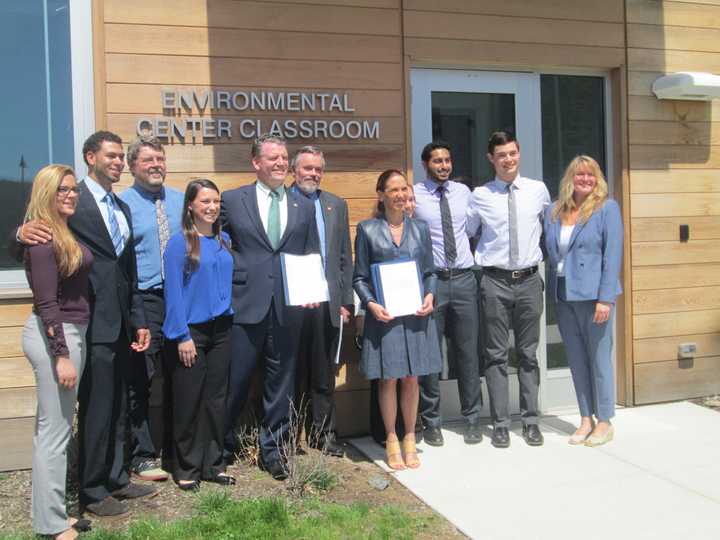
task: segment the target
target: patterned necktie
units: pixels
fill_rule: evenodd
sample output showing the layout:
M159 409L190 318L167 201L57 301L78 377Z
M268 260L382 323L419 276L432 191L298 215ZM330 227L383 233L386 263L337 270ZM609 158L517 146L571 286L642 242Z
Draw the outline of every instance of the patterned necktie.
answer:
M283 188L279 188L278 190L270 190L270 197L272 198L268 213L267 229L267 233L273 249L277 249L280 242L280 215L279 202L282 198Z
M517 189L514 185L514 183L508 183L507 187L508 193L508 218L509 240L509 265L510 269L517 269L519 258L518 224L517 207Z
M447 188L444 184L438 187L438 191L440 195L440 209L445 259L446 266L449 268L453 267L457 257L457 252L452 221L452 217L449 204L447 197Z
M109 232L117 256L121 255L123 247L123 238L119 223L115 214L115 204L113 198L112 193L108 192L103 199L106 205L108 214L108 223L110 228Z
M163 255L170 236L170 229L163 199L161 197L161 193L158 194L155 200L156 217L158 228L158 232L160 248L161 277L164 281L164 262Z

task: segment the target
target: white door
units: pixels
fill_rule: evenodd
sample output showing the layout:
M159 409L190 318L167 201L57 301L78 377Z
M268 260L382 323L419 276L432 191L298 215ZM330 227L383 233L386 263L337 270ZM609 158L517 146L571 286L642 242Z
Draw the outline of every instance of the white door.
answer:
M472 189L492 178L494 173L486 157L488 136L496 130L513 130L521 146L521 174L525 177L543 179L540 75L536 73L499 72L423 69L413 69L411 73L413 178L415 182L422 181L424 174L420 156L423 145L435 139L443 139L451 144L455 175ZM543 412L553 408L572 406L576 403L569 370L565 368L549 370L546 353L548 336L554 341L560 340L556 325L547 328L545 310L541 320L541 334L537 354L541 374L540 407ZM446 359L441 390L441 412L446 421L461 418L456 381L452 379L452 359ZM519 389L515 369L511 368L510 383L511 413L519 413ZM487 387L483 378L484 416L490 416Z

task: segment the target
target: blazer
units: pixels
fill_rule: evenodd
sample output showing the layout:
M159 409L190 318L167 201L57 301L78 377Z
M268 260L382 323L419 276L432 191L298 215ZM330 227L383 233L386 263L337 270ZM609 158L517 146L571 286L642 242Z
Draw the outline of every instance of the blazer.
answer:
M293 324L299 324L303 309L286 306L285 301L280 254L285 253L299 255L319 253L319 244L313 203L304 197L296 195L287 190L287 223L277 249L273 249L262 223L258 208L255 183L223 192L221 198L221 217L223 230L229 234L232 246L233 266L232 306L234 311L234 324L256 324L262 322L269 310L273 299L279 324L283 326Z
M348 213L348 207L345 200L331 193L319 190L319 199L323 216L326 248L325 259L325 271L329 292L329 311L331 323L335 328L339 328L340 322L340 316L339 311L341 306L349 306L351 313L354 308L354 300L352 284L353 266Z
M424 295L431 293L436 296L437 285L429 227L426 222L421 220L405 217L402 237L400 247L394 244L387 222L382 218L374 218L360 222L357 227L355 246L356 261L353 280L354 288L364 308L371 301L378 302L373 286L370 268L372 264L390 261L398 259L414 259L417 263L423 279Z
M88 330L88 339L93 343L111 343L117 340L121 330L125 329L129 341L134 341L134 331L140 328L147 328L142 300L138 293L137 270L131 214L128 205L116 196L116 203L126 217L130 231L130 235L120 256L116 255L112 241L97 204L84 182L79 182L80 192L76 212L69 218L68 225L77 238L88 247L94 256L94 261L89 277L90 284L91 318Z
M84 182L78 182L80 191L76 211L68 220L69 227L79 241L83 243L93 254L94 261L89 274L90 319L87 337L91 343L114 343L118 339L121 329L125 330L128 340L134 341L134 331L140 328L147 328L142 300L138 293L137 282L137 270L130 208L116 196L116 203L124 214L129 225L130 235L123 251L118 258L97 204ZM12 252L16 259L21 260L24 246L17 241L13 232Z
M564 263L564 269L567 301L582 301L593 300L614 303L616 296L622 293L619 277L622 264L623 248L623 225L619 207L614 200L608 199L602 207L594 212L585 223L578 222L573 229ZM561 220L552 221L553 203L546 208L544 219L545 244L549 262L549 276L548 285L550 296L557 301L557 265L560 259L559 244Z

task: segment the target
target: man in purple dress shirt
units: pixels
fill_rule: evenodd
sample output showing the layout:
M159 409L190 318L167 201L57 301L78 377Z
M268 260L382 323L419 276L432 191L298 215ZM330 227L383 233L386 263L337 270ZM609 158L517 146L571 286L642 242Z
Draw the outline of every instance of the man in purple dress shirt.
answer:
M427 222L430 228L434 261L438 277L438 287L434 314L441 343L445 338L447 345L447 358L456 371L462 414L467 422L464 440L466 444L476 444L482 441L480 426L481 394L478 351L479 313L477 294L477 284L472 268L474 262L466 230L466 211L472 194L465 185L451 180L452 162L450 147L444 142L431 142L424 147L421 157L426 174L426 180L415 184L416 209L415 217ZM420 415L424 426L423 437L426 443L433 446L442 446L444 441L441 429L439 374L433 374L421 378Z

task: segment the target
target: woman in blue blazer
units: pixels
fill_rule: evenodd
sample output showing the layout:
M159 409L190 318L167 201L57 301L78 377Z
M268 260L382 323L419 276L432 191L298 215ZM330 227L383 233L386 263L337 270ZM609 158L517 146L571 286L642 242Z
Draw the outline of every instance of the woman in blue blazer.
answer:
M581 415L581 424L569 440L569 444L601 445L613 439L614 429L610 422L614 414L615 390L612 353L613 327L612 323L615 299L622 291L619 280L623 250L623 227L620 211L616 202L608 197L607 184L597 162L592 157L581 155L571 161L560 183L558 200L547 208L544 221L545 239L549 262L549 292L556 302L559 327L566 350Z

